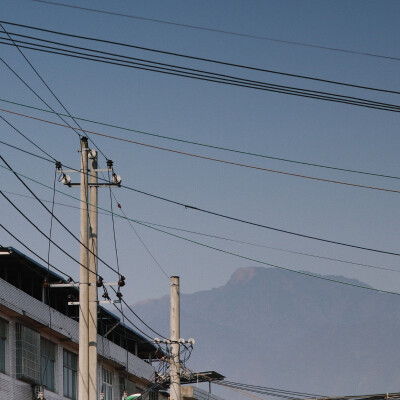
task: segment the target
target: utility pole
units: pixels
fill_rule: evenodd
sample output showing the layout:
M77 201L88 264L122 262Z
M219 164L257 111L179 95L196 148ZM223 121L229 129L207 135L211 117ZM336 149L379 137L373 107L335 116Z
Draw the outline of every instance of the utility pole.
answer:
M89 398L89 306L88 290L89 286L88 261L88 205L89 201L88 180L88 139L85 137L81 137L81 164L80 195L81 202L80 209L80 265L79 300L79 367L78 390L78 400L88 400ZM97 320L97 313L95 317Z
M170 361L170 400L181 400L180 371L180 295L180 291L179 276L172 276L170 279L170 335L172 359Z
M79 301L69 301L67 305L79 305L79 366L78 389L78 400L98 400L97 365L97 321L98 303L119 303L121 299L112 301L108 298L103 301L98 301L97 288L105 286L124 286L125 278L120 274L118 282L105 283L99 275L97 267L98 261L98 188L115 186L120 187L122 178L113 171L113 161L107 159L107 169L98 169L97 152L88 148L88 141L87 137L81 137L81 156L80 183L72 183L70 176L64 172L75 172L77 170L63 171L61 163L56 164L61 176L61 182L70 187L80 186L80 198L81 202L80 213L80 279L79 284L71 283L61 283L47 284L51 287L60 287L79 286ZM98 171L105 171L112 174L110 182L98 183ZM89 158L91 162L89 175Z
M89 293L88 297L89 303L88 343L89 343L88 353L89 361L88 379L89 389L89 400L98 400L97 391L98 386L97 383L97 321L98 297L96 281L97 275L98 234L98 214L97 210L98 202L98 173L97 152L91 149L88 155L91 162L90 171L90 194L89 217L89 248L91 252L89 254L89 272L88 270Z

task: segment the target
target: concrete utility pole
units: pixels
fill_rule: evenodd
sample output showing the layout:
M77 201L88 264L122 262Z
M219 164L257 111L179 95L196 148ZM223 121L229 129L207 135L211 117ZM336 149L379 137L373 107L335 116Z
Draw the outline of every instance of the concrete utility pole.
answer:
M89 248L91 252L89 254L89 272L88 270L89 293L88 297L89 303L89 321L88 326L89 330L88 337L89 349L88 347L89 365L88 375L89 393L89 400L98 400L97 391L97 322L98 297L96 283L97 271L98 237L98 176L97 152L94 150L90 150L88 157L91 161L90 176L90 195L89 218Z
M81 242L80 249L80 271L79 294L79 365L78 392L78 400L88 400L89 390L89 337L89 331L88 327L89 317L89 310L88 285L89 281L88 266L88 204L89 200L88 183L88 141L86 137L81 137L81 168L80 191L81 206L80 207L80 238ZM97 313L95 317L97 320Z
M60 162L57 168L62 175L61 182L70 187L80 186L80 197L81 201L80 214L80 265L79 302L71 301L67 305L79 305L79 366L78 389L78 400L98 400L97 367L97 317L98 303L109 303L120 302L120 300L113 301L109 299L102 301L98 301L97 286L114 285L123 286L125 278L120 274L118 283L104 283L101 277L97 282L98 272L97 267L98 259L98 187L120 187L122 178L113 171L113 161L107 159L107 169L98 169L97 152L88 148L88 141L87 137L81 137L81 156L80 183L72 183L70 177L64 172L76 172L75 170L63 171ZM109 182L98 183L98 171L112 172L112 176ZM51 287L77 286L73 283L67 284L50 284ZM90 175L89 171L89 159L91 160Z
M170 334L172 358L170 362L170 400L181 400L180 371L180 345L178 341L180 338L180 291L179 276L172 276L170 279Z

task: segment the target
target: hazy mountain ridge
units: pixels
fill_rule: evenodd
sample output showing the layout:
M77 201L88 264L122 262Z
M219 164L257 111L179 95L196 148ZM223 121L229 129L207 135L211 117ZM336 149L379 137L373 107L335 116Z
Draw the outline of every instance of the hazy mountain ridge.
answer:
M218 371L232 380L328 395L351 394L400 391L400 368L399 364L400 342L398 333L400 326L400 305L398 296L386 295L367 290L316 279L275 269L249 267L237 270L225 286L188 295L181 295L181 337L195 337L196 345L189 366L193 369ZM169 329L169 297L135 304L134 308L148 323L159 331L166 334ZM361 282L341 277L330 278L366 286Z

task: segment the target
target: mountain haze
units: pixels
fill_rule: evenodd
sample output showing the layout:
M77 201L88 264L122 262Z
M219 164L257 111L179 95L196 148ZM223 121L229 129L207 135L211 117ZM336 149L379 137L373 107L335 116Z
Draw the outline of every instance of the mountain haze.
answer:
M316 279L276 269L248 267L237 270L223 287L181 296L181 336L185 338L195 337L196 344L188 365L193 370L214 370L224 375L230 380L324 395L334 395L400 392L400 296L390 295ZM169 296L158 299L141 302L132 307L154 328L163 333L169 332ZM351 283L363 284L340 276L332 278Z

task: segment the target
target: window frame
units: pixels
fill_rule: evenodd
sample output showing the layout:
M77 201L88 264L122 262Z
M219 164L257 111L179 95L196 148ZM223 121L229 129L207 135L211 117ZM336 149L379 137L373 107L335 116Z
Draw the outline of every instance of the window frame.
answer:
M113 376L114 374L112 370L108 370L107 368L102 367L102 376L101 374L102 380L102 391L104 394L104 400L113 400Z
M41 337L40 346L41 344L40 355L40 366L41 384L45 386L48 391L56 392L57 386L56 382L57 360L57 344L49 340L44 337ZM45 363L46 374L44 374L43 367L43 363ZM49 385L48 379L50 375L52 385ZM44 348L48 345L48 351L44 353Z
M78 355L66 349L63 349L63 396L69 398L73 400L77 400L78 372Z
M0 324L3 328L4 329L0 329L0 373L7 374L8 372L8 362L7 364L8 356L8 349L9 327L9 322L6 320L0 317Z

